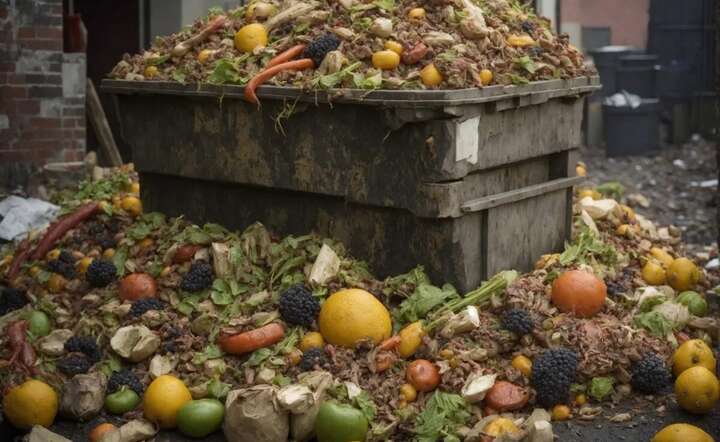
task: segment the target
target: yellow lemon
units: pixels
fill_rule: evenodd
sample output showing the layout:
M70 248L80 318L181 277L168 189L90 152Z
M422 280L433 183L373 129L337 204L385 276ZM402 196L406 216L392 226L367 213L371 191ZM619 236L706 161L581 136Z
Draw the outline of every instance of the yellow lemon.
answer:
M578 198L581 199L588 197L592 198L593 200L597 200L602 199L602 195L596 190L592 189L582 189L578 191Z
M382 50L374 53L372 57L372 63L374 67L379 69L386 70L390 70L394 69L399 65L400 61L400 57L398 53L391 50Z
M392 330L390 314L383 304L367 291L359 289L344 289L333 294L323 303L319 316L319 325L320 331L326 341L334 345L353 347L360 341L367 338L377 344L390 337Z
M42 381L34 380L28 380L22 384L13 388L7 393L3 399L3 406L4 412L11 424L17 428L22 429L29 429L35 425L40 425L46 427L52 425L58 410L58 396L55 390L50 386Z
M666 268L670 267L675 259L666 251L658 247L654 247L649 250L652 257L653 257Z
M422 343L422 338L425 333L423 326L422 321L417 321L410 324L401 330L398 334L400 339L400 343L398 349L399 354L404 358L408 358L414 354Z
M128 213L133 216L137 216L141 215L143 210L142 206L142 202L137 197L133 196L127 196L121 200L121 208Z
M651 442L714 442L714 439L708 434L699 428L689 424L681 423L680 423L667 426L660 431L652 438Z
M482 69L480 72L480 78L482 86L486 86L493 82L493 72L487 69Z
M407 402L414 402L417 397L417 391L414 386L408 383L404 383L400 388L400 393L403 399Z
M234 39L235 47L239 50L245 52L252 52L255 48L267 46L268 41L268 37L266 29L262 24L257 23L253 23L244 26L236 33Z
M551 417L553 421L563 421L568 419L570 415L570 410L568 406L564 405L555 405L552 410Z
M149 66L145 68L144 72L144 76L149 79L151 79L157 76L158 72L158 68L155 66Z
M527 357L523 355L519 355L512 359L511 365L519 371L526 377L530 377L532 368L532 361Z
M666 283L667 279L666 271L661 264L654 260L648 260L642 270L642 276L644 281L649 284L654 286L663 285Z
M686 370L695 366L702 366L714 373L716 368L716 359L710 347L701 339L693 339L685 342L676 350L672 358L674 376L678 376Z
M483 432L488 435L494 437L498 437L504 435L511 435L519 433L520 431L513 421L507 418L500 417L490 422L484 427Z
M398 55L402 55L403 51L403 46L398 42L389 40L384 43L384 49L392 51L398 54Z
M304 335L302 339L299 347L301 351L305 352L313 348L322 348L324 345L324 340L321 334L317 332L309 332Z
M667 274L668 284L678 291L685 291L693 289L701 279L701 275L700 271L692 261L686 258L679 258L674 260L668 268Z
M585 165L578 164L576 167L576 175L582 177L586 177L587 175L587 170Z
M441 74L434 64L429 64L422 69L420 73L421 80L425 86L432 87L437 86L444 80Z
M426 16L426 12L424 8L417 7L412 9L408 12L408 17L409 19L413 19L420 20L425 18Z
M177 413L183 405L192 400L191 393L185 385L182 380L170 375L161 375L152 382L148 387L144 395L143 401L144 415L150 421L158 423L163 428L172 428L176 426L176 417Z
M678 403L682 408L691 413L700 414L704 414L711 411L720 397L720 383L714 374L706 368L701 366L696 366L683 371L676 380L675 385L675 392Z

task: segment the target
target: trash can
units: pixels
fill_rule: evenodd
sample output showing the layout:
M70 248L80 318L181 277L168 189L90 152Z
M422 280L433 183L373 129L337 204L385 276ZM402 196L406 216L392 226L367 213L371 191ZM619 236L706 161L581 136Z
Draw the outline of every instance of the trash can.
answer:
M260 87L261 109L242 100L243 87L104 80L103 90L117 97L125 137L133 150L133 160L143 182L141 197L146 208L174 215L186 214L194 222L216 221L238 230L258 220L280 235L315 232L342 240L354 256L366 260L379 276L397 274L421 263L436 281L450 281L463 291L474 288L484 279L503 269L529 270L539 254L561 250L571 231L572 187L582 179L575 176L575 156L581 143L582 98L600 87L598 77L569 80L553 80L526 85L443 91L395 91L335 90L306 93L293 88L270 86Z
M630 54L637 49L629 46L605 46L590 52L599 75L602 85L602 89L597 93L598 99L614 94L618 91L616 79L616 75L620 58Z
M659 59L657 55L645 54L633 54L623 56L619 58L619 65L616 72L616 86L618 91L626 91L644 98L658 98L657 81L657 73L659 69L658 63Z
M609 157L636 155L645 155L655 153L660 147L660 103L658 99L642 99L640 105L634 108L630 106L616 106L603 104L604 123L606 143L606 152Z

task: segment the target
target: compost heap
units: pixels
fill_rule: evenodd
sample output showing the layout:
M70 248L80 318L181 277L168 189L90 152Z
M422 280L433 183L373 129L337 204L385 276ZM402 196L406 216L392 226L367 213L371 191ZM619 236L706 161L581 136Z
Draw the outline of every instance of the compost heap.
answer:
M14 247L4 247L1 271L7 283L0 298L4 416L16 427L51 426L57 412L66 419L115 422L123 427L99 426L95 431L108 431L104 440L143 440L154 436L158 424L200 438L222 428L230 441L338 440L491 440L496 436L512 440L552 440L551 419L591 419L602 414L604 405L657 393L653 407L664 401L672 380L669 367L714 370L714 358L701 350L718 338L716 320L707 316L707 283L702 271L682 255L678 231L660 227L594 190L583 190L576 201L575 237L562 254L543 256L532 273L502 272L469 293L461 294L451 285L434 285L420 266L404 274L379 281L338 242L313 235L278 238L258 223L237 234L216 224L194 225L184 219L142 212L135 173L126 167L104 179L83 183L78 190L55 196L66 216ZM676 348L685 341L699 348L688 363Z
M555 35L549 20L537 16L527 7L514 0L488 0L478 3L468 0L419 1L415 0L336 1L316 0L278 2L258 0L230 11L212 10L208 17L173 35L156 39L149 51L141 55L125 56L110 73L111 78L129 80L169 80L183 83L246 84L266 68L281 61L288 62L274 74L262 75L264 82L307 89L348 88L371 89L473 88L496 84L525 84L532 81L574 78L594 74L592 70L585 67L582 54L570 44L568 35Z

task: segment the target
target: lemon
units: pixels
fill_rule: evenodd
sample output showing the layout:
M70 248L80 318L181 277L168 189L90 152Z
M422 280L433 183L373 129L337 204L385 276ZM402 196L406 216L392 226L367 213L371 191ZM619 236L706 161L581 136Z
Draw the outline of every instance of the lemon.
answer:
M526 377L530 377L532 369L532 361L527 357L523 355L519 355L514 357L511 363L511 365L519 371Z
M482 86L486 86L493 82L493 72L487 69L482 69L480 72L480 78Z
M629 221L634 222L637 220L636 214L634 210L630 207L626 205L621 204L620 207L622 210L625 216Z
M555 405L552 410L551 417L553 421L563 421L567 420L570 416L570 408L565 405Z
M86 273L87 269L94 259L89 257L83 257L76 265L76 267L77 271L83 274Z
M324 345L324 341L323 337L320 333L316 332L309 332L304 335L301 342L299 346L300 350L304 352L313 348L322 348Z
M155 66L148 66L144 71L144 75L145 77L150 79L156 77L158 73L158 68Z
M185 385L182 380L170 375L161 375L152 382L148 387L144 395L143 402L144 414L147 419L158 424L163 428L172 428L176 426L176 416L178 411L188 402L192 400L191 393Z
M132 196L127 196L122 199L120 205L122 209L128 213L133 216L137 216L141 215L143 210L142 203L138 197Z
M714 373L716 368L716 359L711 349L703 340L697 339L685 341L675 352L672 359L674 376L678 376L686 370L695 366L702 366Z
M666 268L670 267L674 261L674 258L665 250L658 247L654 247L650 249L650 255Z
M266 29L262 24L257 23L254 23L243 26L235 35L234 40L235 48L243 52L252 52L255 48L267 46L268 41L268 37Z
M398 55L402 55L403 51L403 47L399 42L395 41L386 41L384 44L384 49L392 51L398 54Z
M398 349L399 354L404 358L408 358L414 354L420 346L422 342L422 338L425 334L423 327L422 321L417 321L410 324L404 328L399 332L400 342Z
M708 434L699 428L685 423L680 423L667 426L660 431L652 438L651 442L714 442L714 439Z
M11 424L17 428L22 429L28 429L35 425L40 425L48 428L53 422L58 410L58 396L55 390L50 386L42 381L34 380L28 380L22 384L13 388L7 393L3 399L3 406L4 412Z
M372 63L374 67L379 69L386 70L390 70L394 69L399 65L400 61L400 57L398 53L391 50L382 50L374 53L372 57Z
M593 189L582 189L578 191L578 198L581 199L588 197L592 198L593 200L597 200L602 199L602 195L597 191Z
M576 175L582 177L586 177L587 175L587 170L585 165L578 164L576 167Z
M417 7L412 9L408 12L408 17L409 19L413 19L420 20L425 18L426 16L426 12L424 8Z
M424 85L430 87L437 86L443 81L443 77L434 64L430 64L421 69L420 76L422 81Z
M678 403L682 408L689 412L697 414L704 414L710 412L720 397L720 383L714 374L706 368L701 366L696 366L683 371L676 380L675 385L675 392Z
M64 277L56 273L52 273L47 281L47 288L49 292L54 294L59 293L65 289L67 281Z
M484 427L483 432L488 435L494 437L498 437L504 435L509 435L516 434L520 432L520 430L511 419L505 418L500 417L490 422Z
M323 303L319 316L319 324L320 332L326 341L334 345L353 347L359 340L370 339L377 344L390 337L392 329L390 314L383 304L367 291L359 289L344 289L333 294Z
M666 284L667 278L666 272L661 264L654 260L648 260L642 270L642 275L643 279L647 284L655 286L662 285Z
M700 281L701 277L700 271L692 261L686 258L679 258L674 260L668 268L667 274L668 284L678 291L684 291L691 290Z

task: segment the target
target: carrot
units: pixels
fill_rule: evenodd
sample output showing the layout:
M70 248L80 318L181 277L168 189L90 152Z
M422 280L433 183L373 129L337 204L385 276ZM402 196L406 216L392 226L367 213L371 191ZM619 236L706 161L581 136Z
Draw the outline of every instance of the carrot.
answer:
M254 351L258 349L267 347L276 343L283 339L284 335L284 328L279 323L272 323L259 328L238 334L221 336L218 339L218 343L223 351L230 354L240 355Z
M294 46L279 54L269 61L265 67L267 69L274 66L291 60L301 55L306 47L307 46L303 44L299 44Z
M388 351L393 350L398 347L401 341L400 335L396 335L389 338L382 342L379 347L379 351Z
M25 239L19 244L17 251L10 267L7 273L7 281L11 286L13 281L19 272L22 266L29 256L31 252L30 243L30 239Z
M38 260L43 258L56 242L70 230L95 213L99 207L99 203L93 202L83 205L71 214L65 216L51 225L32 253L32 260Z
M314 68L314 64L313 60L309 58L285 62L271 67L260 72L251 79L246 86L244 94L246 100L250 102L258 105L260 104L255 92L258 86L259 86L281 72L289 70L302 70Z

